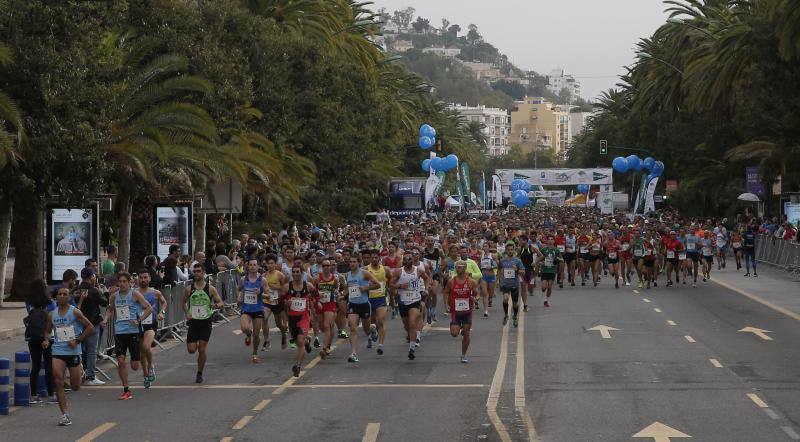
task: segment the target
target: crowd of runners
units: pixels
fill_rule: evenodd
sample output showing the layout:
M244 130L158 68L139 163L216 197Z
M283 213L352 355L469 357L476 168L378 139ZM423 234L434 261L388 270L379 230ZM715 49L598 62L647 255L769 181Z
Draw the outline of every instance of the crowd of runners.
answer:
M223 308L223 300L207 278L210 269L239 269L238 298L241 331L252 362L260 363L259 352L272 349L271 322L278 330L281 348L294 350L293 376L298 377L306 355L317 349L321 359L329 358L336 337L348 342L348 363L358 364L360 350L374 351L377 357L386 357L387 321L400 316L410 361L418 357L426 324L448 319L452 336L460 339L460 361L466 364L474 316L485 320L497 316L503 326L518 327L518 315L531 309L537 288L542 291L541 308L552 308L554 294L575 287L590 289L605 284L615 287L634 285L644 289L682 285L697 287L698 281L707 282L714 270L725 268L731 251L737 270L745 266L745 276L756 276L755 241L758 224L741 216L731 225L726 220L685 218L669 210L649 217L630 217L624 214L602 215L594 209L546 207L481 214L443 213L434 218L416 218L336 226L286 226L281 231L250 235L244 234L229 243L213 243L210 251L198 252L193 263L185 262L187 283L182 301L188 325L186 340L188 353L198 353L195 383L202 383L215 309ZM69 370L72 389L80 388L82 344L97 328L114 322L116 360L123 390L119 399L131 399L126 358L132 370L142 370L145 389L157 380L151 347L158 323L166 312L167 301L154 282L149 264L135 275L120 270L114 274L114 287L98 286L97 262L81 271L81 285L66 284L56 289L53 298L32 296L29 308L48 311L44 328L30 327L29 344L50 354L45 363L52 363L54 387L62 412L61 425L70 425L64 389L64 371ZM91 385L103 383L87 372ZM108 306L100 316L99 306Z

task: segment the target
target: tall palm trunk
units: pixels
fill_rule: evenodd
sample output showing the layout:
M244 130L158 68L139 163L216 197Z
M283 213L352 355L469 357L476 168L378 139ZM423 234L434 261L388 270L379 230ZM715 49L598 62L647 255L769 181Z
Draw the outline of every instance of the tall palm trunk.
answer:
M31 194L15 195L14 202L14 216L12 222L13 237L12 242L15 248L15 262L10 300L22 301L30 287L31 282L35 279L44 277L43 213L37 197ZM60 280L63 275L52 275L53 279Z
M13 216L13 207L10 200L4 198L0 198L0 307L2 307L5 290L6 267L10 242L10 235Z
M194 252L201 251L205 251L206 224L207 224L206 217L206 213L199 211L196 211L194 231L194 239L195 243Z
M118 262L124 262L130 272L130 257L131 235L131 230L133 207L133 199L129 192L123 189L117 194L117 202L119 209L120 222L119 225L119 235Z

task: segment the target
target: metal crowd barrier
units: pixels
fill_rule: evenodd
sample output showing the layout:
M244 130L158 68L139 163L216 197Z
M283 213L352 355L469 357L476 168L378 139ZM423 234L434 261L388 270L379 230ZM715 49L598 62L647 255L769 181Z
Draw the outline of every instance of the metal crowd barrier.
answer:
M794 274L800 274L800 243L775 238L774 236L761 234L757 236L756 245L756 257L757 261L772 265Z
M156 345L163 348L161 341L168 337L172 337L184 343L183 335L187 327L185 315L183 308L183 299L185 290L192 280L179 282L173 285L164 286L161 291L168 305L163 320L159 322L155 340ZM225 305L223 311L214 310L213 320L230 322L226 315L230 313L239 314L237 300L240 277L237 270L231 270L207 276L207 280L210 285L216 288ZM115 344L115 334L113 320L104 327L100 340L103 350L98 352L98 357L104 360L108 360L116 365L116 360L112 357Z

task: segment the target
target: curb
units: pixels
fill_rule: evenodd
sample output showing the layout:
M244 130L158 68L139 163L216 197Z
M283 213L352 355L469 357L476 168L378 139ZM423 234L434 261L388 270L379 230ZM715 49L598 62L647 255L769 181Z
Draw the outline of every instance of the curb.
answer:
M15 337L22 335L24 335L25 331L25 327L19 327L17 328L4 330L0 331L0 339L7 339Z

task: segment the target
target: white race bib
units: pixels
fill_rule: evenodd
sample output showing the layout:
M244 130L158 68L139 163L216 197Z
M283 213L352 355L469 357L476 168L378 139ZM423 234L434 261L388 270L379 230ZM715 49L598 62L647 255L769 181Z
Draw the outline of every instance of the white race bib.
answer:
M321 290L319 291L320 301L322 303L327 303L331 302L331 295L332 295L331 291L327 290Z
M608 258L611 259L616 259L617 257L617 252L610 251L609 253L608 251Z
M685 260L686 258L686 253L684 252L680 252L678 256L679 256L679 260Z
M741 247L741 243L739 242L733 242L732 244L733 248L737 248L737 249Z
M628 243L622 243L622 250L625 251L629 250L630 246Z
M252 305L257 304L258 292L254 290L249 290L245 289L243 299L244 303Z
M130 312L130 306L126 305L119 305L121 306L116 306L116 311L115 311L117 319L121 321L130 320L132 319Z
M306 311L306 300L305 298L301 298L293 297L291 300L291 304L290 309L293 311L298 312L302 312Z
M64 343L76 339L75 331L73 325L66 325L64 326L57 326L55 330L55 334L57 342Z
M687 250L695 250L695 243L687 243Z
M400 292L401 302L404 304L409 304L415 301L419 296L419 292L415 290L401 290Z
M199 318L201 319L206 317L207 313L208 306L204 305L193 305L191 308L191 317L194 318Z
M705 246L702 248L702 252L704 256L708 256L712 254L711 248L707 246Z
M547 267L552 267L553 265L553 257L551 256L546 256L544 259L544 266Z
M348 287L348 291L350 302L351 300L360 298L362 295L361 287L358 285L349 285Z
M144 325L148 325L153 324L153 313L149 314L144 318L139 322Z
M558 250L562 253L564 253L566 248L564 245L557 245Z
M588 253L588 248L583 246L581 247L580 248L580 253L584 254Z
M634 249L634 256L638 257L642 257L644 254L643 250L641 249Z
M668 250L666 254L666 255L668 259L674 259L675 257L675 252L671 250Z
M273 304L277 302L279 298L279 291L276 289L271 289L269 293L269 298L271 303L273 303Z
M507 268L503 269L503 277L506 279L514 279L515 277L515 270L511 268Z
M455 310L459 312L467 311L471 310L469 308L469 300L467 299L455 299Z

